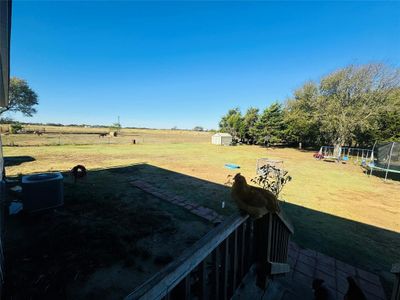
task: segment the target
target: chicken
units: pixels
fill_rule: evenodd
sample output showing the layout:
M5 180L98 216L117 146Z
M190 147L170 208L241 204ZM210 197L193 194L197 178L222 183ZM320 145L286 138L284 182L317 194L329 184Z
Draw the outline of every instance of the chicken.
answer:
M312 285L312 287L314 291L314 299L317 300L331 300L335 299L330 290L325 286L324 281L325 280L319 279L314 279Z
M366 298L363 292L352 277L348 276L350 277L347 277L348 285L348 289L346 294L344 298L346 300L366 300Z
M275 213L280 211L277 198L272 192L263 189L258 187L254 187L247 184L245 177L238 173L233 178L234 182L232 186L231 195L232 199L237 203L238 208L246 212L252 217L256 219L260 218L264 215L269 212Z

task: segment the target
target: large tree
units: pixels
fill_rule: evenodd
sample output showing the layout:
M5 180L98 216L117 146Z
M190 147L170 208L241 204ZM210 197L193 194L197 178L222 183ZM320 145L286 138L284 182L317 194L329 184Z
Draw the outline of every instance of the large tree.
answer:
M256 136L257 132L256 125L259 118L259 109L257 108L251 107L249 108L248 108L243 118L242 134L241 132L241 134L247 143L254 144L256 140Z
M9 104L7 108L0 113L7 111L14 112L19 112L26 116L30 117L37 112L34 106L38 105L38 97L35 91L33 91L25 80L16 77L10 78L9 99Z
M400 87L392 92L388 98L388 103L386 107L386 112L377 116L376 121L373 132L367 132L371 135L377 140L386 141L398 141L400 138Z
M319 87L320 95L317 106L316 115L320 122L320 131L334 144L335 149L344 144L351 144L355 138L357 133L362 133L373 130L376 123L374 121L380 116L393 110L392 106L394 102L390 101L392 94L400 85L400 74L398 69L393 69L380 64L368 64L360 66L349 66L332 73L322 79Z
M224 132L231 134L235 139L242 139L243 129L243 119L239 108L233 108L235 109L230 109L226 115L222 117L221 122L220 120L219 126L221 131Z
M287 101L285 111L284 118L287 125L286 134L286 138L291 142L305 143L311 145L318 143L320 139L319 136L319 121L316 115L319 92L318 85L313 82L307 82L301 87L294 91L293 97Z
M256 108L249 108L243 118L238 109L230 110L227 115L223 117L220 124L221 129L243 138L247 141L253 139L260 143L295 142L301 142L311 145L334 144L337 152L340 146L344 145L353 146L370 146L376 141L398 140L400 136L400 69L390 67L380 64L369 64L357 66L349 66L338 70L322 78L319 83L313 82L308 82L296 90L291 98L287 101L284 110L279 103L274 103L260 114Z
M276 102L265 109L261 115L256 125L257 131L257 142L260 144L278 143L283 141L285 139L284 134L285 128L286 128L284 120L282 105Z

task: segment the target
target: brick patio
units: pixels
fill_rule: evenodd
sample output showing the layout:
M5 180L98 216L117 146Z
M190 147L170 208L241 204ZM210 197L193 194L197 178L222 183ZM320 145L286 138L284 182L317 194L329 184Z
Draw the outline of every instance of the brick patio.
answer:
M215 224L223 222L223 217L213 210L209 208L201 206L184 198L164 190L162 190L144 181L140 180L134 180L130 183L134 186L158 198L171 203L175 205L179 206L200 217Z
M374 274L355 267L336 259L310 249L302 249L292 242L289 249L289 263L291 266L291 272L286 276L285 280L290 283L295 287L303 286L304 287L310 287L314 278L319 278L325 280L325 285L329 288L336 299L343 299L348 288L347 277L352 276L356 281L366 296L368 300L378 300L386 299L384 291L378 276ZM286 299L292 299L288 295ZM293 293L297 294L295 288Z
M330 289L333 299L339 300L343 300L348 288L347 277L352 276L356 281L366 296L368 300L378 300L386 299L383 288L377 275L362 270L323 254L309 249L302 249L291 241L289 251L289 263L291 267L291 271L287 275L270 280L266 292L256 286L255 269L244 278L242 288L238 289L232 299L237 300L257 299L264 300L313 300L314 296L312 288L312 282L316 277L325 280L325 286Z

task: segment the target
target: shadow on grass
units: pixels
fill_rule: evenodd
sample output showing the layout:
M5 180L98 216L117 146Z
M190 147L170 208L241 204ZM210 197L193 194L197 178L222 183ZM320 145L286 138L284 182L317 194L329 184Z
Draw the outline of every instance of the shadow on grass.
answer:
M368 175L369 176L373 176L378 177L382 179L385 179L386 173L385 171L375 170L374 169L371 175L370 174L370 170L368 170L364 169L364 173ZM395 181L400 182L400 173L388 172L387 175L387 179Z
M26 162L30 162L35 161L35 158L34 158L30 156L6 156L8 157L4 157L4 164L6 167L11 166L17 166L22 164Z
M186 210L159 199L132 186L130 182L139 179L162 191L166 191L212 209L225 216L237 213L237 209L230 199L229 187L143 163L134 165L88 171L87 177L76 182L65 172L65 206L35 216L19 215L7 219L7 233L5 241L7 270L6 279L7 298L66 298L71 295L84 297L118 298L125 296L178 254L198 240L214 226L210 223L192 214ZM379 274L383 280L386 291L390 290L393 279L388 272L392 263L400 261L400 234L365 224L342 218L285 202L281 205L295 227L294 241L303 247L319 251L360 268ZM90 282L101 295L82 289L99 269L106 269L121 264L120 273L130 276L119 275L106 286L103 278L97 283ZM81 291L70 291L72 286ZM225 208L220 205L224 200Z

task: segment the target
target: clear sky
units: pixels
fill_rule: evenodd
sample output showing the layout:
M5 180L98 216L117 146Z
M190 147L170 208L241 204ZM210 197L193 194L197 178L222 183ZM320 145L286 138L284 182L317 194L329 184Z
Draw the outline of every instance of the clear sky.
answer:
M20 121L99 124L112 124L120 115L122 125L162 128L192 128L197 125L216 129L220 117L230 108L238 106L244 111L249 105L263 108L275 101L284 101L296 87L311 79L318 80L321 76L348 64L359 64L378 61L399 67L400 61L400 2L195 2L67 1L14 1L12 31L11 74L26 79L40 97L37 116L28 119L17 117Z

